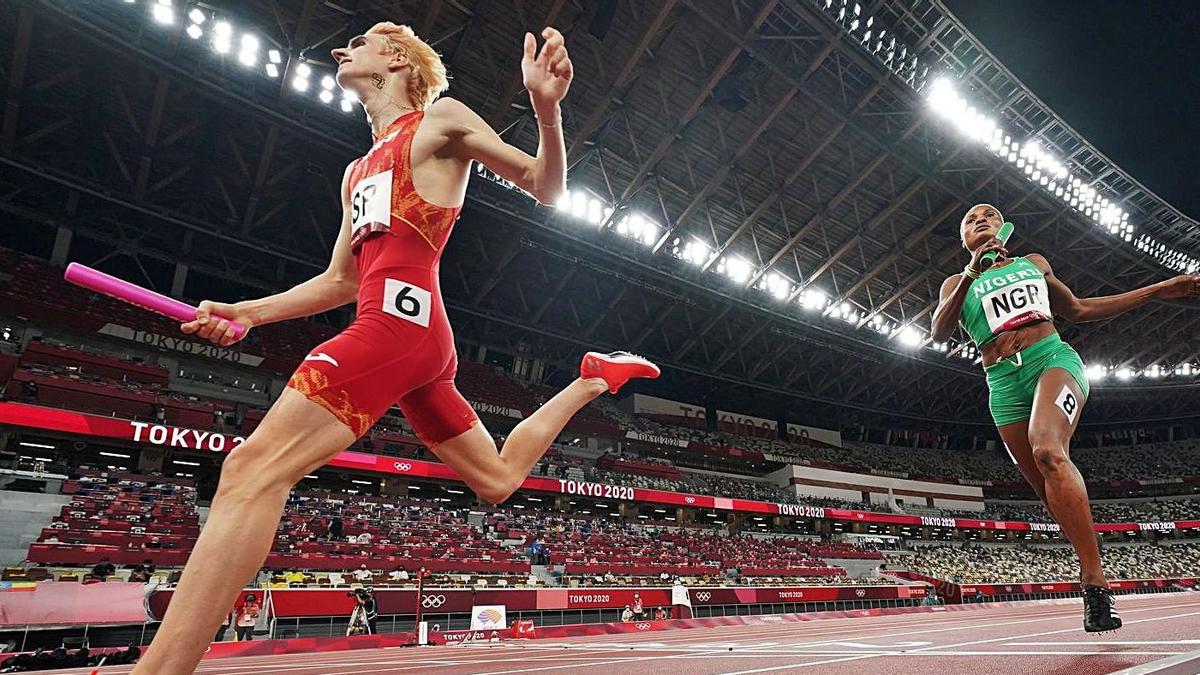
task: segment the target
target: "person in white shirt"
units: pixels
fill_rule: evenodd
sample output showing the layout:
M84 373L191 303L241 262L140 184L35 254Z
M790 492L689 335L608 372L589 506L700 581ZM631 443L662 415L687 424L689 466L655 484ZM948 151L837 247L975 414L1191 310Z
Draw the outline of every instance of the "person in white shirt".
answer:
M621 616L621 622L629 622L633 621L634 616L629 605L626 605L623 610Z
M358 534L356 541L358 544L367 545L371 545L372 534L365 532Z
M399 569L393 571L389 573L389 579L393 581L407 581L410 579L409 575L407 571L403 569Z
M372 572L368 569L365 563L360 566L361 567L352 573L356 580L361 582L370 580L373 576Z

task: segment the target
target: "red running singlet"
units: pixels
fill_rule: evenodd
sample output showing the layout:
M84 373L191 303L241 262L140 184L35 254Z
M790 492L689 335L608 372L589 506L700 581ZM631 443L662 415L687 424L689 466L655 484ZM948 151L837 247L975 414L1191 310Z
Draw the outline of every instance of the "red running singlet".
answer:
M359 281L356 318L344 331L310 351L287 385L328 410L360 438L393 405L398 405L422 441L431 447L466 431L479 420L453 383L458 361L439 286L439 261L462 207L448 208L428 203L418 195L412 180L411 145L424 113L418 110L401 116L386 129L366 155L353 163L349 175L351 232L351 249L355 258Z

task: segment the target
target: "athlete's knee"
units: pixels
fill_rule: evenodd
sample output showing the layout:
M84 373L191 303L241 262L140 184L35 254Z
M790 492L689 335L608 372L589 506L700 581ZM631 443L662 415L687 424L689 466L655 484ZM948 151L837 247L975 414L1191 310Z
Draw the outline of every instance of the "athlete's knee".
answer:
M226 457L222 465L218 487L218 494L228 497L254 498L272 490L289 490L296 481L292 479L287 468L278 465L271 461L266 452L261 452L258 444L252 437L233 451Z
M1040 441L1036 439L1031 439L1033 457L1040 473L1046 478L1057 474L1066 468L1070 462L1065 446L1060 442L1049 440Z
M509 499L523 483L523 477L519 477L507 475L490 476L481 484L475 487L476 494L482 499L492 504L501 504Z

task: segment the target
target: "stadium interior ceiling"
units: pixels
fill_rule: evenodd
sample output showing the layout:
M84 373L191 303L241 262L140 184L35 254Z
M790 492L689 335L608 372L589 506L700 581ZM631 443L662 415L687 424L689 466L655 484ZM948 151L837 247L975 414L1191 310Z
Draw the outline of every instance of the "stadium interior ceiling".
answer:
M339 223L339 180L347 163L367 150L371 138L360 110L346 112L290 85L305 58L315 72L313 91L332 63L327 51L380 19L410 23L443 54L452 76L450 95L465 101L514 144L533 152L537 130L519 79L520 35L532 26L555 25L568 37L577 76L563 107L572 188L616 209L600 223L549 207L478 173L440 272L450 316L459 338L548 359L566 377L584 349L629 349L658 361L667 376L639 391L807 423L899 419L989 427L983 373L974 359L928 348L928 326L940 283L966 260L958 239L958 220L971 203L991 201L1018 225L1018 254L1040 250L1079 297L1120 292L1173 274L1145 253L1119 244L1003 161L943 125L904 77L889 69L819 5L807 0L608 2L491 0L265 0L208 4L290 56L280 77L268 78L189 40L180 14L173 29L133 20L120 0L72 3L0 1L0 74L7 83L0 132L0 244L50 259L69 230L69 258L186 298L230 301L281 290L324 269ZM863 0L864 10L922 55L931 69L955 72L979 105L1021 133L1054 140L1076 169L1117 197L1140 227L1183 249L1196 240L1196 225L1109 163L1021 85L936 1ZM1099 324L1058 326L1086 359L1134 367L1196 361L1199 314L1181 303L1163 303ZM1094 386L1091 424L1200 417L1200 401L1191 378ZM694 265L671 254L676 240L702 242L721 257ZM636 212L658 225L643 240L617 233L616 219ZM798 294L818 289L853 318L803 307ZM737 281L710 268L737 256L749 263L748 279ZM788 281L782 301L756 285L774 271ZM909 324L920 328L920 345L902 345L894 333ZM349 307L322 319L341 326L349 320ZM869 330L878 315L893 332Z

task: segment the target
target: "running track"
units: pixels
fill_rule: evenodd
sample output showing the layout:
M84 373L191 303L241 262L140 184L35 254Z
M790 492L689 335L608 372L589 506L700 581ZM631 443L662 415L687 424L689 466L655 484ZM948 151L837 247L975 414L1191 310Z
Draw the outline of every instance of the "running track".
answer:
M594 673L598 675L638 673L683 673L745 675L753 673L845 673L1017 675L1088 675L1114 672L1200 649L1200 592L1120 597L1117 604L1126 627L1114 633L1091 635L1082 632L1080 601L1030 602L964 612L836 619L766 626L736 626L556 640L385 649L220 659L203 662L197 672L206 675L370 675L387 673L438 674ZM129 667L102 668L101 674L118 675L129 672ZM89 669L51 671L87 675ZM1182 672L1200 672L1200 663Z

